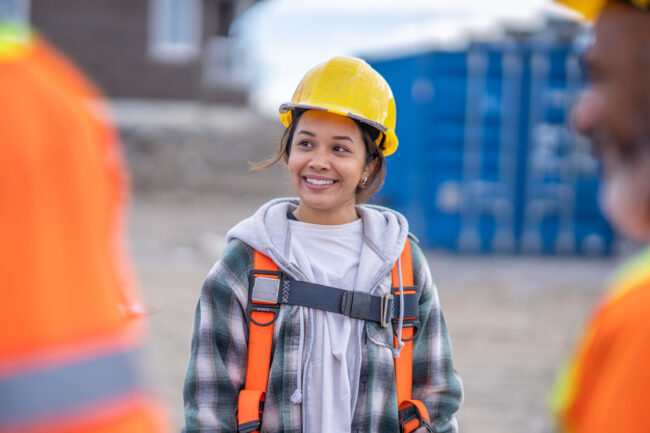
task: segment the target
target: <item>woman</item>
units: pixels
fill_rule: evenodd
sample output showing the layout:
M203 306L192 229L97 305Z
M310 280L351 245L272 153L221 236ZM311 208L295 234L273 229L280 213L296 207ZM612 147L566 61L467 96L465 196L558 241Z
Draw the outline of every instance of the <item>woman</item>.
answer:
M400 432L394 364L411 323L418 329L413 344L412 398L420 401L421 413L428 412L430 423L414 421L418 431L454 432L458 429L453 415L462 401L461 381L452 367L450 343L426 259L414 241L408 242L408 223L402 215L387 208L362 204L382 185L385 173L385 156L396 150L394 98L386 81L361 59L336 57L310 70L301 81L290 103L280 106L280 117L286 128L278 153L264 167L284 159L298 199L276 199L262 206L254 215L235 226L228 234L228 246L205 281L196 314L191 359L184 388L186 432L227 431L243 431L284 432ZM254 357L247 362L251 297L258 279L252 277L255 250L269 257L277 265L284 280L303 283L296 290L303 294L311 289L316 294L307 303L327 303L331 293L343 293L343 298L381 299L381 319L374 320L304 305L281 304L274 321L272 357L260 425L237 420L238 399L248 375L264 372L270 368ZM393 327L386 326L383 307L391 292L391 272L407 244L411 247L413 284L404 284L398 277L401 295L405 286L415 285L409 293L417 299L414 315L394 306ZM395 345L393 334L401 337Z

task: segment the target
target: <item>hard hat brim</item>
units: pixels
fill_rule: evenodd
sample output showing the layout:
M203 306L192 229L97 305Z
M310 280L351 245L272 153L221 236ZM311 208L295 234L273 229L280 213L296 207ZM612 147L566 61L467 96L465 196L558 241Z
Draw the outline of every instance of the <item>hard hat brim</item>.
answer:
M599 14L606 4L608 0L556 0L556 2L561 4L576 12L581 15L582 19L589 21L594 20Z
M321 107L303 104L284 103L280 105L279 111L280 119L285 127L289 127L293 121L292 110L298 109L309 110L315 110L324 111L350 118L367 125L377 130L385 135L384 145L382 151L385 157L395 152L398 144L398 140L395 133L380 123L356 114L344 111L337 107ZM378 141L382 140L380 135Z

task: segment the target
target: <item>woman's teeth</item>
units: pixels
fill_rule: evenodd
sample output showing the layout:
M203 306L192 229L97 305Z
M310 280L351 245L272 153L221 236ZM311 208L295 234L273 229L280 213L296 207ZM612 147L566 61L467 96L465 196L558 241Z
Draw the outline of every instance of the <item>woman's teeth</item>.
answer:
M332 180L323 180L306 177L306 182L315 185L329 185L334 183L334 181Z

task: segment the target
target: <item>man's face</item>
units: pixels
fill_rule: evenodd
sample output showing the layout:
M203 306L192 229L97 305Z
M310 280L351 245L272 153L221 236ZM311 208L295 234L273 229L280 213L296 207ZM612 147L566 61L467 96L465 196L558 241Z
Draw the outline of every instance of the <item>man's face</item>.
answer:
M614 225L625 234L635 239L646 241L650 240L650 13L635 10L625 5L611 4L604 9L595 27L595 41L587 55L587 65L592 85L580 99L574 110L574 125L578 131L592 139L605 170L605 180L601 195L605 211Z

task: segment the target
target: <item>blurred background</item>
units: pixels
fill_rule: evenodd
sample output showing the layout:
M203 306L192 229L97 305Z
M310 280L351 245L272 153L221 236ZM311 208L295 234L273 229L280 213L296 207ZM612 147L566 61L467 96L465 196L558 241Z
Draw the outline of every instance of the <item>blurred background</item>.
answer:
M292 194L289 181L281 166L250 172L247 161L261 161L274 153L282 131L276 108L289 99L306 69L336 54L363 57L387 79L396 97L399 151L388 159L388 177L375 201L403 212L427 253L452 339L456 366L465 382L466 400L458 416L461 431L472 433L515 432L543 433L553 430L546 404L555 373L570 349L573 337L617 264L632 247L616 237L598 209L598 165L585 141L570 131L570 106L586 82L581 56L591 40L590 28L572 21L569 13L548 0L440 1L328 0L2 0L3 10L31 24L86 72L108 96L129 164L132 190L128 237L140 284L149 306L151 336L146 355L151 382L168 407L176 429L182 428L182 385L189 354L193 313L205 275L223 250L227 230L270 198Z

